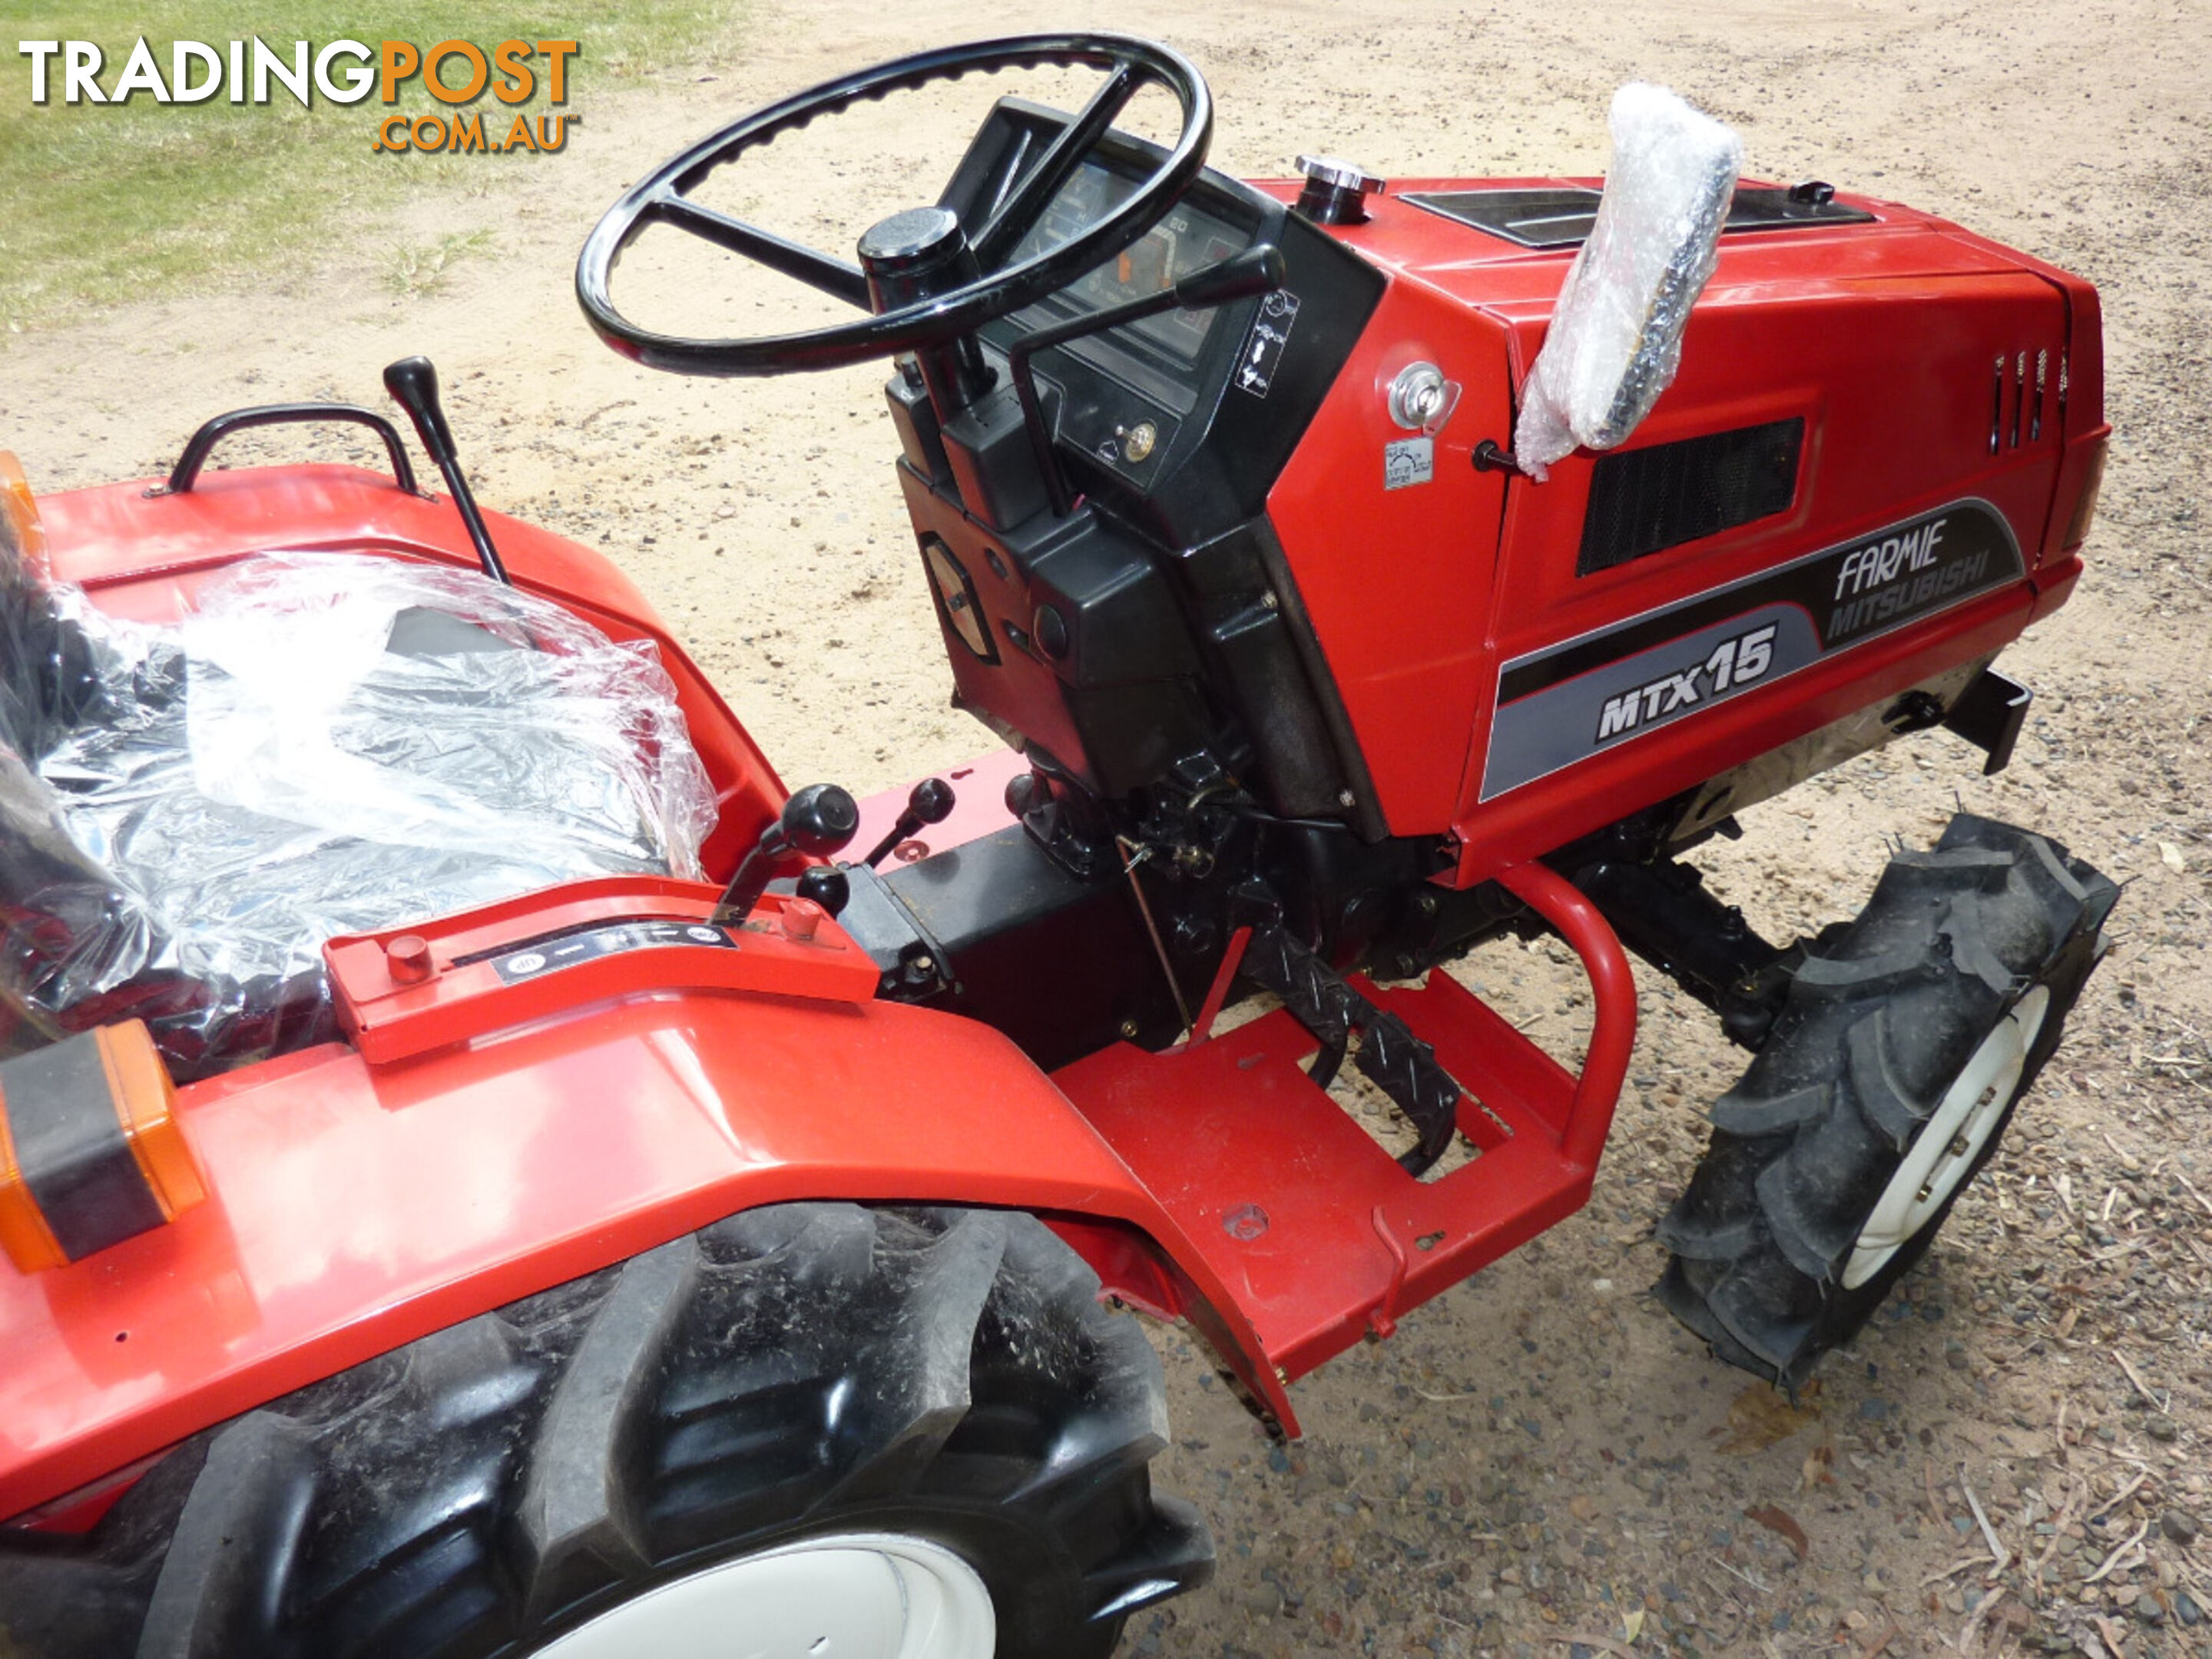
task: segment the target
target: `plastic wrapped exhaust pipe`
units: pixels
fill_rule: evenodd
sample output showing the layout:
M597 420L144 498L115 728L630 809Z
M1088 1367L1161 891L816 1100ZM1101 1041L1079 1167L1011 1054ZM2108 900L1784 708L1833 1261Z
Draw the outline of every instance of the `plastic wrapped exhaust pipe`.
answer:
M1580 447L1601 450L1618 446L1634 430L1675 376L1689 312L1717 264L1719 234L1730 207L1742 160L1736 133L1663 88L1632 82L1616 92L1609 115L1613 153L1592 230L1570 267L1542 348L1525 382L1513 448L1517 466L1540 482L1550 465Z

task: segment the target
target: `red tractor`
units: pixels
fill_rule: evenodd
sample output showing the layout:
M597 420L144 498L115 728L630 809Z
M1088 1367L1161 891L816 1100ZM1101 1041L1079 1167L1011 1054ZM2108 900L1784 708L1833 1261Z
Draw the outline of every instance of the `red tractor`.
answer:
M1742 809L1901 733L1942 725L2003 766L2029 699L1990 660L2073 588L2106 449L2098 298L2083 281L1899 204L1699 173L1711 212L1675 216L1598 397L1607 435L1549 464L1513 443L1569 270L1634 213L1584 180L1382 182L1324 159L1291 184L1243 184L1206 170L1210 96L1184 58L1137 40L1067 33L931 52L804 92L725 128L631 188L585 246L577 291L593 328L644 367L737 377L890 359L896 465L957 690L1004 752L878 801L784 786L633 586L595 553L473 505L422 360L387 373L452 500L418 489L395 428L366 410L284 405L210 422L167 481L7 499L0 571L0 1650L12 1656L1060 1656L1109 1652L1128 1616L1206 1577L1206 1528L1147 1477L1168 1437L1160 1365L1124 1306L1188 1323L1281 1433L1297 1432L1288 1385L1583 1205L1628 1066L1637 1000L1624 945L1707 1005L1752 1058L1661 1238L1673 1253L1658 1294L1723 1359L1794 1388L1915 1262L2045 1061L2099 953L2115 885L2044 837L1962 814L1929 851L1899 850L1859 917L1787 945L1763 939L1687 860ZM991 106L940 201L869 228L854 264L731 217L694 194L716 167L854 102L982 70L1088 66L1106 81L1075 115L1008 97ZM861 319L775 338L689 339L638 328L611 298L617 258L649 228L691 234L851 301ZM520 857L527 836L453 805L488 777L574 831L600 781L693 780L712 830L489 893L468 859ZM1594 1009L1578 1070L1549 1055L1442 967L1486 939L1548 933L1580 957ZM225 432L279 419L366 421L389 442L394 476L337 465L200 471ZM370 640L359 684L413 687L362 731L308 690L347 646L317 618L386 577L415 583ZM371 764L438 776L446 854L402 858L347 781ZM532 700L602 666L653 678L672 715L582 735ZM234 754L307 707L320 759L274 768L295 816L227 793ZM263 971L234 947L313 889L362 902L307 940L311 972ZM319 597L242 653L175 629L240 625L235 593L281 565ZM1181 133L1155 145L1114 125L1140 85L1174 95ZM1401 1121L1388 1146L1339 1103L1346 1061ZM278 688L242 726L216 706L279 662Z

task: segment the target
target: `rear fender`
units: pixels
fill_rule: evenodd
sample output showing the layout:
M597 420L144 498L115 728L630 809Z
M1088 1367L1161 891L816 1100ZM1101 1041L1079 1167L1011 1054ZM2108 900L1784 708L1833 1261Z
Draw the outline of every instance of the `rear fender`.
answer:
M1251 1328L1198 1251L1060 1091L1004 1037L974 1023L905 1006L687 986L684 961L726 952L663 949L638 952L653 981L526 1026L380 1066L334 1044L237 1072L180 1091L179 1114L206 1176L210 1200L175 1222L52 1273L0 1273L0 1516L21 1516L216 1423L442 1328L616 1262L744 1208L797 1200L915 1200L1039 1211L1099 1267L1110 1291L1159 1313L1190 1318L1258 1399L1294 1431L1287 1401Z

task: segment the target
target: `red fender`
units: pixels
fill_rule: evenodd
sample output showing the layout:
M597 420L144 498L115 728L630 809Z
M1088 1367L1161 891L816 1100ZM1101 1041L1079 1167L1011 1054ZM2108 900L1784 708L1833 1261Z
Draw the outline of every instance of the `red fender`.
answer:
M0 1516L20 1515L211 1425L441 1328L604 1267L749 1206L804 1199L899 1200L1023 1207L1057 1218L1135 1297L1190 1316L1287 1425L1290 1408L1249 1324L1172 1220L1055 1086L1005 1038L981 1024L901 1005L687 988L685 959L717 967L732 951L655 949L631 953L632 993L515 1031L379 1067L349 1048L329 1045L182 1090L178 1109L211 1196L174 1222L56 1272L0 1277Z

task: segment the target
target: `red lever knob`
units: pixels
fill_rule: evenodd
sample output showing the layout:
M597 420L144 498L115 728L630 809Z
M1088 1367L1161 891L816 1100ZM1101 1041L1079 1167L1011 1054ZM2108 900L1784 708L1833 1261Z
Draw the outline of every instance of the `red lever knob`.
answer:
M421 984L431 976L433 964L430 949L428 940L419 934L408 933L390 940L386 948L387 971L395 982L404 984Z

